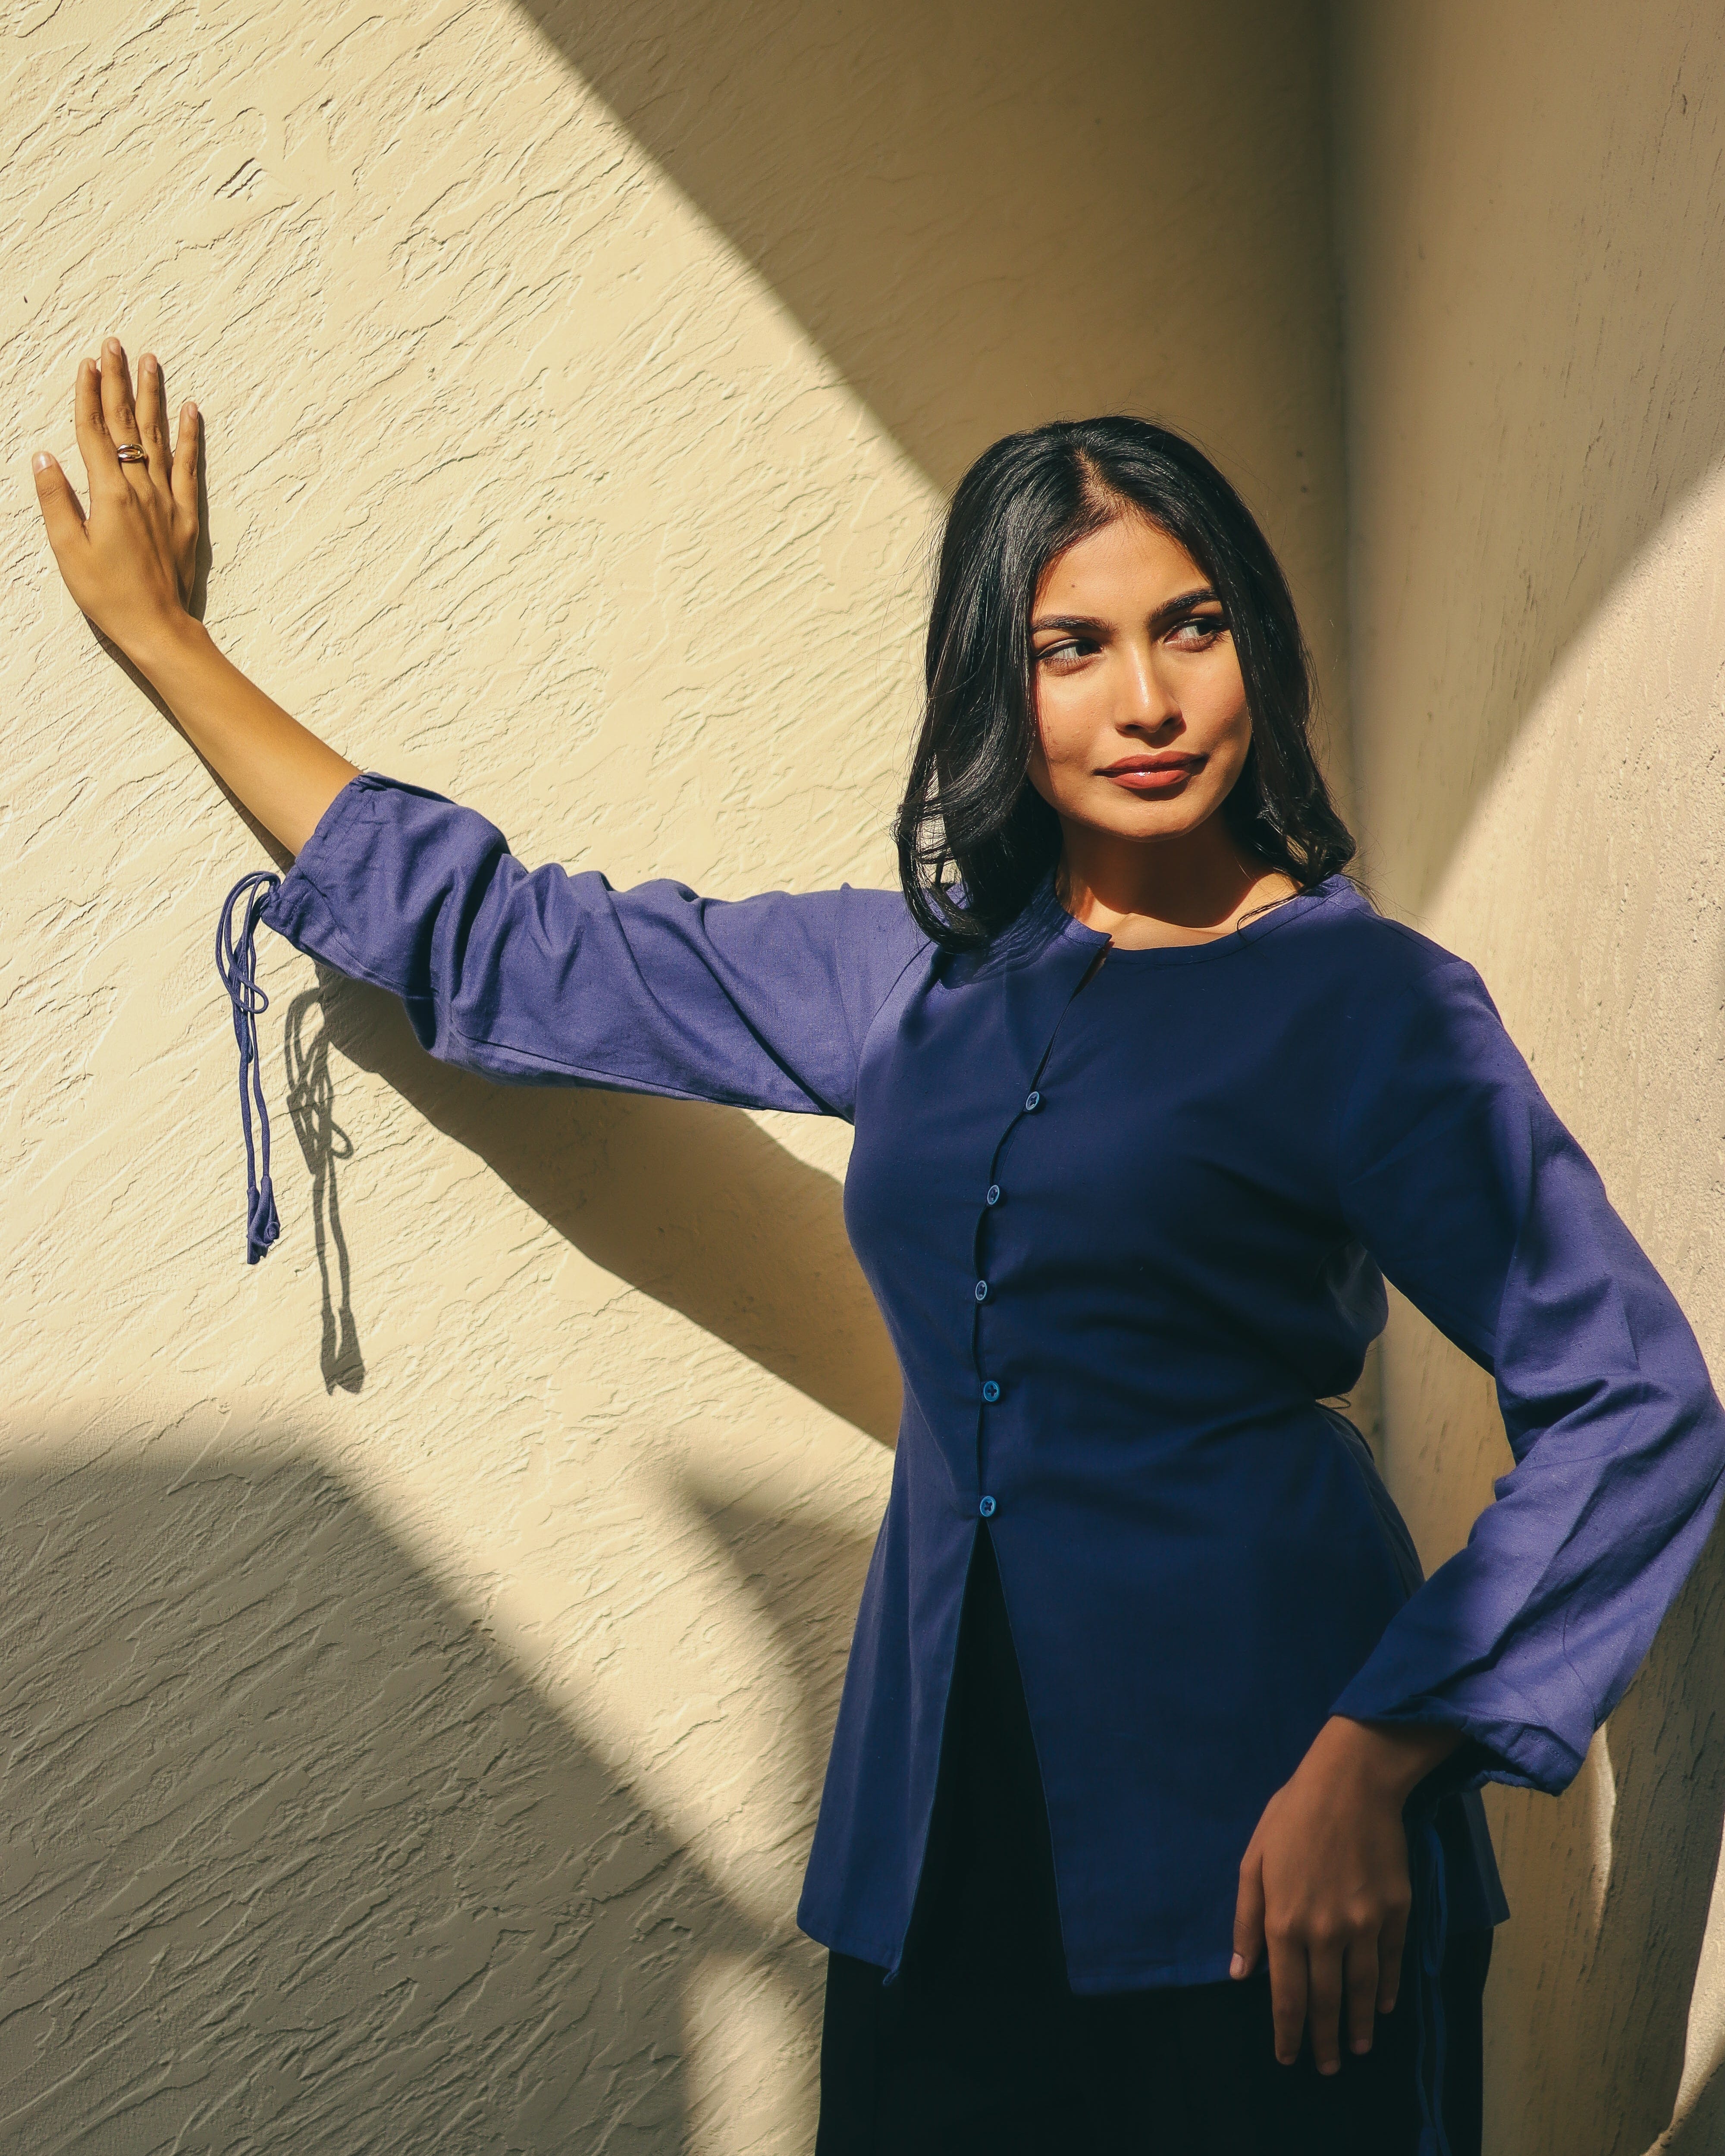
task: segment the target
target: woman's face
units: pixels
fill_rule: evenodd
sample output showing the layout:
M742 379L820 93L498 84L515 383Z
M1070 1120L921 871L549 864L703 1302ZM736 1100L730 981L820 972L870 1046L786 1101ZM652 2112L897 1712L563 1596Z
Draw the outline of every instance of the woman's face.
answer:
M1029 764L1030 781L1063 819L1121 838L1154 842L1194 832L1222 803L1240 772L1251 741L1250 718L1234 644L1209 582L1179 543L1137 515L1127 515L1078 542L1049 564L1036 590L1031 622L1039 743Z

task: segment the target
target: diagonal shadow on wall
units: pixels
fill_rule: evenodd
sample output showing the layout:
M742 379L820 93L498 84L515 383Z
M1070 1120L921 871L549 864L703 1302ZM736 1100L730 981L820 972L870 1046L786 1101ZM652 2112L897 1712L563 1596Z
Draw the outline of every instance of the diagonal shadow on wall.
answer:
M1170 69L1192 25L1182 12L1079 0L1052 35L1047 13L1019 0L985 10L910 0L856 8L839 0L766 0L716 16L699 0L525 0L529 14L659 162L757 268L908 453L944 485L993 434L1065 412L1127 401L1189 413L1214 406L1217 347L1236 309L1243 339L1264 331L1242 269L1271 225L1302 243L1301 184L1322 185L1317 136L1322 49L1317 9L1227 3L1208 11L1203 36L1206 70L1275 80L1279 94L1214 100L1171 95ZM1253 185L1228 131L1260 125L1266 111L1284 116L1288 196L1235 218L1232 194Z
M682 1495L714 1545L726 1552L727 1569L774 1634L783 1663L795 1675L795 1753L790 1777L809 1798L811 1833L814 1802L824 1781L853 1630L849 1615L860 1602L872 1545L861 1538L839 1535L826 1522L786 1518L762 1509L756 1501L689 1485ZM809 1610L830 1612L825 1622L807 1622Z
M1198 56L1186 10L1079 0L1058 21L1024 0L978 9L945 0L759 0L719 13L696 0L517 0L664 169L752 262L907 452L942 486L995 434L1055 414L1127 403L1190 415L1217 410L1219 377L1239 378L1241 436L1220 446L1250 462L1270 442L1245 394L1284 278L1329 285L1321 203L1323 46L1319 9L1226 0L1206 11ZM1227 98L1189 95L1177 78L1189 64L1231 85ZM1285 132L1271 149L1284 184L1263 193L1265 116ZM1317 358L1292 351L1281 341L1281 365ZM1307 328L1310 283L1297 300Z
M0 1633L0 1736L8 1763L0 1917L10 1948L0 1985L0 2130L8 2148L195 2151L543 2156L598 2148L685 2148L698 2092L689 2080L687 1995L705 1967L768 1989L795 2058L812 2054L817 1953L759 1927L334 1476L294 1452L13 1470L0 1477L0 1562L8 1584ZM829 1530L714 1505L690 1495L716 1558L811 1668L836 1666L868 1550ZM824 1676L801 1703L803 1808L808 1810L834 1700Z
M884 1445L896 1440L901 1385L889 1339L845 1235L839 1183L791 1154L746 1116L728 1109L589 1090L503 1087L434 1061L419 1046L397 1000L320 966L318 989L295 999L286 1024L290 1099L313 1180L314 1227L324 1286L323 1362L326 1380L356 1385L363 1367L336 1191L340 1132L328 1070L329 1049L382 1077L432 1124L477 1155L555 1230L594 1262L683 1316Z
M1344 263L1353 697L1367 725L1356 746L1373 839L1401 904L1415 914L1435 900L1456 848L1550 680L1648 544L1725 457L1725 224L1717 215L1717 176L1725 146L1725 49L1688 6L1656 5L1627 13L1608 0L1389 9L1339 0L1330 13L1337 131L1336 206ZM1661 663L1649 644L1647 693L1661 693Z
M1285 558L1334 709L1343 704L1343 490L1336 285L1326 195L1326 52L1318 0L1216 0L1199 24L1168 0L1076 0L1055 18L1026 0L978 8L953 0L760 0L716 12L705 0L514 0L547 41L759 275L907 455L944 491L998 435L1055 418L1124 408L1163 418L1201 439L1241 485ZM1347 742L1338 731L1329 747L1343 770Z

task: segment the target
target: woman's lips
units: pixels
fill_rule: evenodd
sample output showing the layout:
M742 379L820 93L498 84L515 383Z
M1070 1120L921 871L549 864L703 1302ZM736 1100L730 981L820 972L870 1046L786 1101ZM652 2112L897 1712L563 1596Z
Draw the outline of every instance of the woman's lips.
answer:
M1162 796L1176 793L1203 767L1203 757L1183 757L1176 759L1124 763L1110 767L1101 774L1122 788L1140 796Z

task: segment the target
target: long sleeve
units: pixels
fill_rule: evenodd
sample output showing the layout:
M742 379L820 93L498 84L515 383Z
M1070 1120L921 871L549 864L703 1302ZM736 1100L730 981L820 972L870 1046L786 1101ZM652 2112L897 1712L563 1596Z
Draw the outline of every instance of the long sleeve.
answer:
M1456 1345L1492 1373L1515 1463L1467 1541L1408 1601L1334 1708L1354 1718L1435 1722L1463 1730L1491 1758L1467 1748L1475 1774L1558 1791L1577 1773L1592 1733L1624 1692L1707 1538L1725 1490L1725 1419L1689 1323L1608 1199L1597 1173L1545 1100L1471 967L1451 959L1428 972L1375 1020L1340 1115L1336 1140L1343 1205L1352 1228L1388 1276Z
M300 950L400 996L419 1040L434 1055L509 1082L597 1086L746 1106L850 1116L862 1039L894 982L922 946L898 893L850 889L715 902L667 880L616 892L599 873L523 868L500 831L480 815L423 790L365 773L341 790L261 917Z

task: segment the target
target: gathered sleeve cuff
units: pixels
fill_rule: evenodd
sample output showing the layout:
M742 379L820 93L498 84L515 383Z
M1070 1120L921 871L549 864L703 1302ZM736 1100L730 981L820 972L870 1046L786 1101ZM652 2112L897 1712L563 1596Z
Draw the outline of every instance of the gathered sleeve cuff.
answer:
M419 1040L434 1055L508 1082L595 1086L758 1107L851 1116L862 1040L886 993L922 946L900 894L850 888L798 896L778 892L732 902L706 899L667 880L618 892L600 873L522 866L495 824L437 794L367 773L343 788L264 911L262 919L304 952L400 997Z
M1558 1792L1574 1777L1595 1729L1624 1692L1705 1543L1725 1493L1725 1418L1695 1337L1671 1292L1610 1204L1597 1172L1546 1101L1471 967L1453 958L1423 976L1373 1024L1337 1122L1338 1181L1348 1221L1391 1281L1464 1352L1492 1373L1514 1463L1460 1552L1436 1570L1394 1618L1332 1711L1359 1720L1440 1724L1465 1732L1445 1779L1464 1784L1493 1779Z

